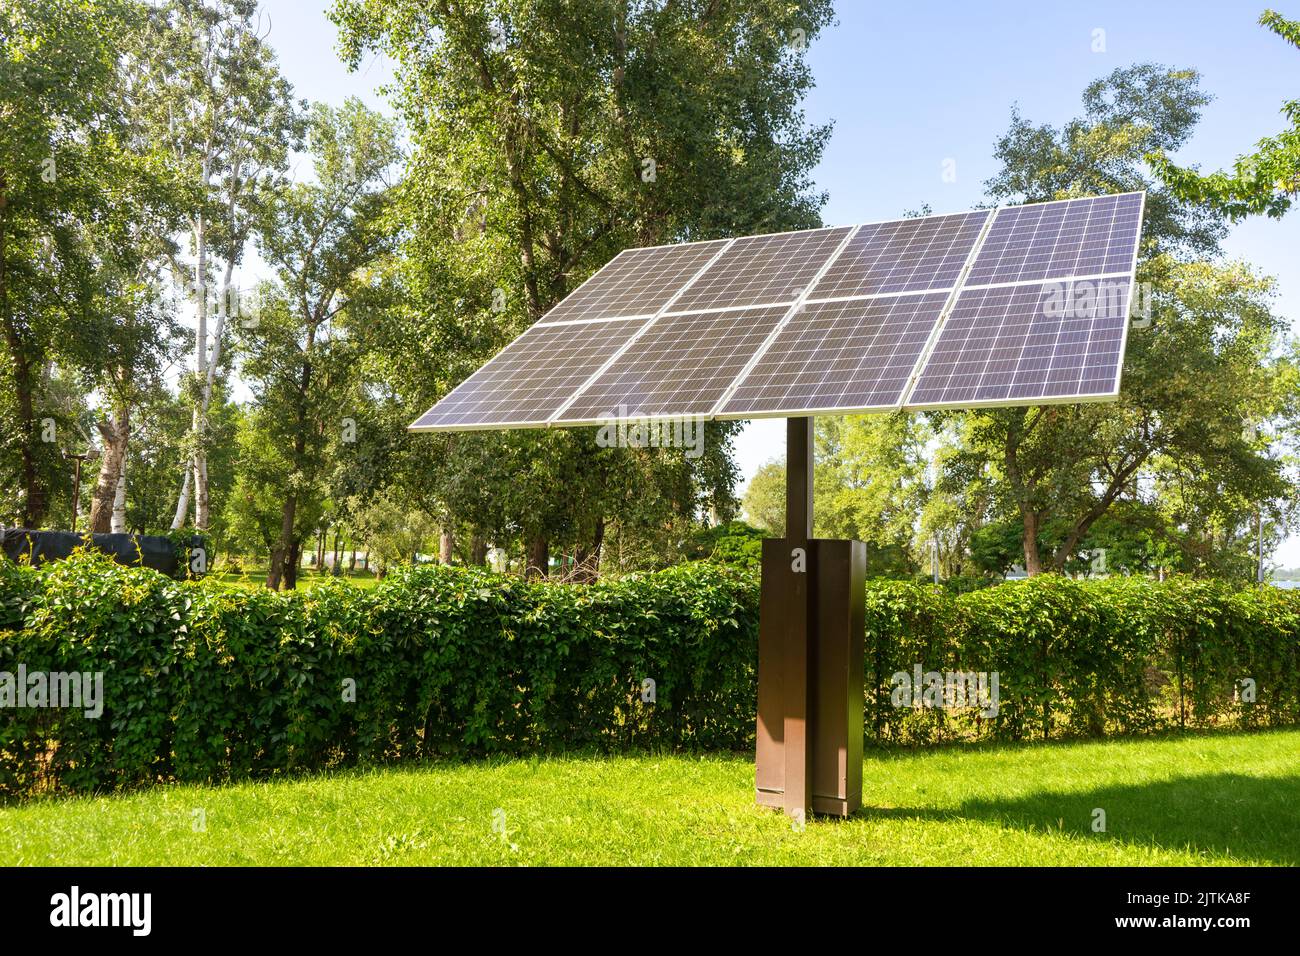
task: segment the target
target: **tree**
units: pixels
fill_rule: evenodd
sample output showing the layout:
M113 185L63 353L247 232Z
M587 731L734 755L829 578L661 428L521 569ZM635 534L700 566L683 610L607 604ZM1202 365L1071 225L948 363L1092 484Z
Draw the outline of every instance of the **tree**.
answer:
M7 358L6 391L0 411L5 417L5 472L16 458L16 480L4 484L19 487L19 518L24 525L39 526L49 508L49 489L61 468L54 416L41 414L44 388L53 362L93 370L97 348L114 339L124 309L146 322L152 292L144 271L151 235L165 227L170 196L164 175L135 135L122 90L128 83L122 52L146 19L145 7L122 0L55 0L39 4L6 4L0 8L0 178L0 321Z
M1255 152L1239 157L1230 172L1219 171L1205 176L1196 170L1177 166L1166 155L1167 146L1153 150L1149 158L1156 172L1174 194L1187 202L1204 204L1235 220L1254 214L1265 214L1280 218L1291 206L1294 197L1300 190L1300 99L1285 102L1281 110L1292 126L1276 136L1263 139L1257 144ZM1300 48L1300 21L1286 19L1274 11L1266 10L1258 21L1293 46Z
M762 464L749 481L742 502L743 511L749 521L764 529L774 537L784 537L786 514L786 475L784 459L774 459Z
M194 370L182 387L192 406L192 432L171 527L183 526L193 497L195 527L206 531L209 523L208 417L230 316L240 305L232 281L265 196L281 179L301 127L290 85L279 73L273 52L260 34L256 0L170 0L154 17L154 64L144 80L139 121L168 152L170 160L193 188L194 201L188 209L187 224L192 262L175 253L171 261L175 282L187 274L196 312ZM214 284L214 269L220 266L222 279ZM208 326L215 305L215 322Z
M409 0L339 0L332 10L345 56L354 67L365 50L382 50L399 63L398 104L415 144L400 198L409 268L401 278L403 305L388 314L388 340L409 369L396 392L413 416L420 413L624 247L813 226L824 197L811 191L808 180L829 130L805 127L798 101L812 83L802 49L832 17L830 3L647 3L510 0L431 4ZM410 493L423 494L444 527L467 523L470 537L523 536L532 569L545 574L553 541L577 554L598 553L614 525L645 530L691 521L702 496L730 507L725 465L682 460L680 452L595 448L591 431L419 438L423 449L408 456L432 461ZM648 468L655 493L629 499L623 479ZM495 484L504 458L521 465L506 485ZM718 448L725 448L736 425L710 427ZM506 509L481 500L484 487L506 494Z
M366 547L369 567L378 577L382 577L396 564L413 561L417 554L428 549L438 534L437 525L426 512L400 499L393 488L365 501L359 499L349 502L349 513L353 515L357 534Z
M1220 494L1240 494L1255 500L1283 495L1289 488L1278 467L1242 438L1243 421L1266 419L1284 410L1276 382L1287 372L1278 356L1286 325L1267 310L1266 286L1242 267L1216 265L1202 258L1215 252L1222 225L1149 180L1141 160L1153 147L1172 148L1189 136L1204 98L1192 73L1142 65L1114 73L1085 92L1086 114L1059 132L1014 118L1011 132L997 144L1004 170L988 184L994 197L1035 200L1150 187L1139 279L1150 288L1152 327L1130 335L1120 399L1112 404L1041 406L965 413L964 446L956 464L968 475L994 474L1002 499L1020 524L1026 572L1060 571L1078 557L1092 526L1132 491L1136 478L1160 460L1176 460L1218 482Z
M917 517L929 496L926 472L927 425L924 420L900 413L891 415L829 416L815 418L814 531L818 536L866 541L870 574L882 576L908 576L920 562L915 547ZM749 482L742 504L747 517L775 537L785 536L786 474L784 460L773 460L762 465Z
M879 575L904 575L915 571L921 561L915 550L916 517L922 510L930 493L926 479L926 443L929 436L924 420L904 413L888 415L817 418L815 423L817 460L814 485L814 527L819 536L860 540L868 545L869 572Z
M347 336L347 311L351 298L368 283L368 269L388 252L393 244L382 219L388 199L387 171L400 158L393 123L351 99L339 110L318 103L311 111L309 143L317 181L280 187L269 200L258 226L258 247L265 261L275 269L279 287L266 288L256 325L243 335L244 373L260 405L250 420L285 466L278 476L281 527L272 551L268 587L294 586L303 537L317 526L318 513L306 521L300 507L318 512L323 500L329 450L355 440L356 417L347 413L357 406L354 342Z

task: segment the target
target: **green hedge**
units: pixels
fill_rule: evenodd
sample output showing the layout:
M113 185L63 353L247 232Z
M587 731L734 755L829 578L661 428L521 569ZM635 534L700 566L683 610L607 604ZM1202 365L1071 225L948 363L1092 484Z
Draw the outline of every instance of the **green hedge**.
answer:
M476 569L423 568L398 572L369 590L331 581L309 591L284 594L211 582L175 582L145 569L123 568L91 553L35 570L0 561L0 670L105 672L105 708L99 720L60 708L0 710L0 794L101 790L167 780L212 781L417 757L587 749L673 748L744 749L752 746L756 689L757 576L704 562L596 585L529 584ZM1007 739L1147 731L1169 726L1269 725L1300 722L1300 594L1184 580L1080 582L1047 577L955 596L931 586L873 581L867 591L867 735L885 741L921 742L972 736ZM920 662L926 670L999 671L1001 707L996 717L892 707L889 677ZM1234 700L1234 683L1245 676L1256 680L1255 703ZM655 702L642 702L642 680L655 681Z
M1078 581L1050 575L953 596L933 586L872 581L867 592L867 734L879 740L914 743L975 736L1011 740L1138 733L1185 727L1272 726L1300 723L1300 593L1271 587L1238 587L1222 582L1180 578L1159 582L1134 577ZM916 663L934 672L998 672L1000 704L996 716L986 720L973 707L960 711L894 707L891 698L891 675L912 671ZM1246 699L1244 679L1254 681L1254 701Z
M333 581L297 594L211 583L173 582L149 570L118 567L92 554L36 569L0 563L0 671L104 671L106 707L98 720L67 709L0 710L0 792L21 793L52 787L80 791L166 780L207 781L417 756L510 753L568 747L609 749L640 747L744 748L752 737L757 595L755 578L704 563L594 587L529 584L483 571L432 567L396 573L369 589ZM643 679L655 681L654 703L643 703ZM355 682L355 702L345 700L345 681Z

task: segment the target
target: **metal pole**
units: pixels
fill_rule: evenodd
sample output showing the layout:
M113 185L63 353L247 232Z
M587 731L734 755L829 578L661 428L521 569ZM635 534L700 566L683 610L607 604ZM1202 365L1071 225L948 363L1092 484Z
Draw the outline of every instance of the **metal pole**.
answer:
M813 430L811 417L787 418L787 466L786 537L791 553L791 590L784 659L784 755L785 767L784 810L791 817L806 820L812 811L812 743L810 679L812 671L810 664L811 637L809 623L811 608L809 576L812 572L809 541L812 533L813 479Z

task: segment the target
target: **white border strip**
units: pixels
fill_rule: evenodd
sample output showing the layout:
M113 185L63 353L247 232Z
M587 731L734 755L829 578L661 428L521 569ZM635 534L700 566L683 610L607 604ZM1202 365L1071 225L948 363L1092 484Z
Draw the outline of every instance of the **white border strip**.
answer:
M975 241L931 332L918 356L908 377L899 393L895 408L905 408L915 389L924 368L928 362L944 328L963 290L964 281L967 277L993 228L994 223L1004 207L997 207L987 218L981 231Z
M1095 403L1115 400L1115 393L1090 393L1085 395L1056 396L982 401L967 401L947 403L935 403L901 408L897 405L853 406L833 406L818 408L803 406L781 409L718 414L713 416L683 414L679 412L629 416L629 420L649 422L673 422L691 419L702 420L734 421L829 415L885 414L900 411L919 411L945 409L959 409ZM609 422L608 417L566 421L554 427L582 427L603 425ZM492 428L500 426L478 426ZM456 430L470 430L466 427Z
M962 285L959 291L983 290L1032 285L1065 284L1071 284L1082 281L1110 278L1119 278L1131 276L1130 270L1120 272L1092 273L1073 275L1054 275L1042 278L1017 280L994 283L986 283L966 285Z
M1129 332L1132 322L1132 308L1135 295L1138 291L1136 279L1136 273L1139 257L1147 194L1144 189L1139 210L1137 235L1135 245L1132 266L1130 272L1129 295L1120 345L1115 379L1113 388L1114 394L1118 397L1126 355L1126 351Z
M597 318L561 320L553 322L536 322L533 327L560 327L578 325L590 325L620 321L644 321L655 317L652 312L632 315L622 316L605 316Z

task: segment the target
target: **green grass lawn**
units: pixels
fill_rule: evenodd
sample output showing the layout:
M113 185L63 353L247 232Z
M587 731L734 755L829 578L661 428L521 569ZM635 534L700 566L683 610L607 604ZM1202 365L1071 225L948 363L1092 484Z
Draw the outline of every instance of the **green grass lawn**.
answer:
M579 758L545 758L368 771L218 788L173 785L122 796L37 801L0 810L0 845L5 863L48 865L131 864L417 865L422 864L801 864L930 865L1300 864L1300 730L1114 742L870 754L864 763L865 810L849 821L815 819L800 833L780 813L754 806L752 761L742 756ZM1092 832L1094 807L1106 810L1106 833Z
M207 577L221 582L259 588L265 587L268 569L264 567L243 567L239 572L229 570L216 570ZM308 590L334 578L331 574L304 567L299 572L296 584L298 590ZM359 567L351 571L343 570L338 577L353 585L364 588L373 587L378 580L373 572L364 570Z

